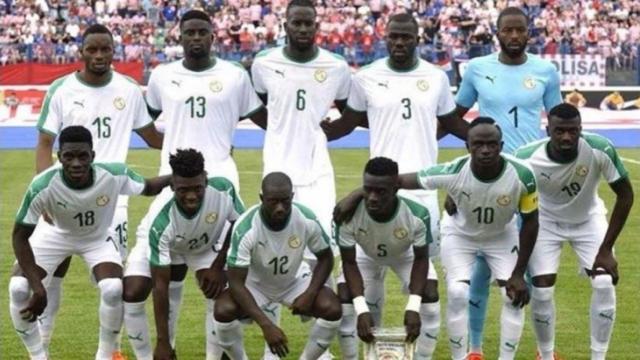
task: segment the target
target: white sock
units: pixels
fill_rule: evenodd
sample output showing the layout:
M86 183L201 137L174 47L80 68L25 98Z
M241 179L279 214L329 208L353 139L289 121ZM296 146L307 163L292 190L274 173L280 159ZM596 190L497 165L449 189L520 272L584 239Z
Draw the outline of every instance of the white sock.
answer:
M60 305L62 294L62 286L63 278L59 277L53 276L46 289L47 295L47 306L44 311L38 319L38 324L43 344L46 350L49 346L53 331L55 321Z
M214 320L214 325L218 339L218 343L231 360L242 360L246 358L246 355L243 348L243 332L241 323L237 320L226 323L219 322Z
M449 344L453 360L460 360L465 359L467 354L468 334L468 311L469 289L469 284L459 281L449 282L448 288L447 317L447 325L449 336Z
M365 284L365 288L364 295L372 317L376 327L383 327L382 311L384 306L385 299L384 276L384 272L382 272L381 276L373 280L369 281Z
M541 360L553 360L555 332L555 317L554 286L548 287L538 287L532 286L531 309L533 325L537 340L537 345Z
M215 331L214 318L214 305L215 303L213 299L206 299L207 305L206 317L205 321L206 333L206 360L219 360L223 353L218 343L217 336Z
M11 276L9 283L10 307L10 314L15 330L25 346L29 354L31 359L46 359L46 353L41 338L37 322L30 322L23 320L20 311L28 305L31 291L27 279L20 276Z
M169 317L168 326L170 343L172 348L175 349L177 326L182 299L184 283L183 281L170 281L169 286Z
M419 359L428 360L432 358L437 342L437 338L440 326L440 302L438 301L433 303L422 303L420 309L421 327L419 336L417 340L416 353L416 357Z
M97 350L96 359L111 359L113 352L118 350L117 345L117 340L123 324L124 309L122 297L123 288L122 283L122 279L118 278L106 278L97 283L100 290L100 296L99 315L100 325L98 351Z
M616 295L611 276L607 275L598 275L591 280L592 286L592 295L590 311L591 325L591 341L592 359L603 359L607 351L615 320L616 314Z
M300 359L309 360L313 360L318 359L321 355L327 351L333 338L336 334L340 325L341 320L331 321L319 318L315 322L309 333L309 338L301 356Z
M124 302L124 322L130 344L135 354L137 359L144 360L151 360L153 355L150 342L148 322L145 307L145 301L141 302Z
M267 303L261 307L264 314L269 318L271 322L277 325L280 323L281 311L282 306L278 303ZM263 356L263 360L278 360L280 359L277 355L272 353L269 348L268 344L265 341L264 345Z
M501 324L500 360L511 360L515 359L515 356L524 325L525 315L524 309L516 306L512 306L512 300L507 296L505 287L501 287L500 291L501 291L503 303L500 320Z
M358 360L358 342L356 326L356 319L354 307L352 304L342 303L342 318L339 330L338 338L343 359L348 360Z

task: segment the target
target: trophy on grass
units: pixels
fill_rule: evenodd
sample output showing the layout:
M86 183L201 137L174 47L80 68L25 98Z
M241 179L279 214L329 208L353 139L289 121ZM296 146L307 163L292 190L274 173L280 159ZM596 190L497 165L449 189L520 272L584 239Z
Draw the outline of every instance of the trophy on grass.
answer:
M405 340L406 336L405 329L400 327L396 328L373 328L374 341L370 343L364 343L364 360L413 360L413 356L415 349L415 342L411 343L406 343Z

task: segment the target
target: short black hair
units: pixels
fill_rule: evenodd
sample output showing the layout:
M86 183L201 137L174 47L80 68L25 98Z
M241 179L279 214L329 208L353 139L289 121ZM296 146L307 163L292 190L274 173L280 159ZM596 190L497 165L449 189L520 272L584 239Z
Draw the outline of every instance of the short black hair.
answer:
M275 187L286 186L292 190L293 188L292 182L289 176L282 172L272 172L267 174L262 181L261 188L263 195L266 189L270 187Z
M83 126L68 126L61 131L58 141L59 141L59 148L65 143L88 143L93 148L93 140L91 132Z
M378 176L397 176L399 172L398 166L397 162L385 157L376 157L369 160L366 165L364 171L367 174Z
M470 122L469 126L469 130L479 125L486 124L492 125L496 127L498 130L501 136L502 136L502 131L500 127L494 119L490 117L479 116Z
M562 120L571 120L577 118L581 121L581 116L579 110L573 105L569 103L562 103L555 106L550 110L548 114L548 118L552 117L558 118Z
M179 23L179 27L182 28L183 24L187 21L195 19L197 19L205 21L210 24L212 24L211 18L210 18L208 14L203 11L199 10L189 10L181 17Z
M170 167L171 165L173 175L190 178L200 175L205 172L204 163L204 157L199 151L190 148L188 149L178 149L174 154L170 154L169 161Z
M508 7L501 11L497 19L496 24L496 26L499 30L501 22L501 21L504 16L513 15L518 15L524 17L528 27L529 23L529 18L527 15L521 8L517 7Z
M307 7L312 9L315 15L317 12L314 4L313 1L309 0L291 0L287 5L285 13L285 16L288 16L291 8L294 7Z
M89 35L94 34L106 34L113 39L113 36L111 31L105 26L101 24L93 24L86 28L82 35L83 43Z
M416 32L419 28L419 27L418 23L415 17L410 14L405 12L406 13L401 13L395 14L389 17L387 24L387 27L391 22L395 22L404 23L409 22L413 24L415 26L416 30Z

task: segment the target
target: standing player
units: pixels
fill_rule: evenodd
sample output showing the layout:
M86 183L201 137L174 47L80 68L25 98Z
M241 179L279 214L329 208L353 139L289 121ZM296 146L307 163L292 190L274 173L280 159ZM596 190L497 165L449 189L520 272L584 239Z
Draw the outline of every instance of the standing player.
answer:
M71 125L82 125L92 132L97 162L126 162L132 129L139 134L150 147L158 149L162 147L162 134L157 131L147 111L146 105L141 89L133 80L111 69L114 45L111 32L102 25L96 24L88 27L83 34L83 42L80 51L84 66L82 70L63 77L53 82L47 93L38 123L39 135L36 151L36 170L38 174L53 165L52 150L57 134L63 129ZM47 348L51 338L55 318L60 304L62 279L68 270L71 258L67 258L56 271L47 289L48 297L48 305L39 322L43 342ZM112 227L118 238L118 244L123 262L127 253L127 216L128 196L119 196ZM51 226L44 221L40 221L32 237L31 242L39 242L53 230Z
M363 180L363 199L359 203L350 222L336 226L336 238L342 255L344 279L338 281L346 284L356 313L358 334L363 341L369 342L373 340L371 329L374 324L366 301L370 285L375 278L386 274L386 267L390 268L398 275L403 285L403 291L410 294L404 317L404 322L407 334L406 342L412 343L419 336L421 328L421 300L424 295L427 276L435 281L436 275L428 256L428 244L432 241L431 237L429 213L426 208L414 201L398 196L398 165L390 159L379 157L369 160L365 168ZM341 333L354 332L356 328L356 316L344 316L341 325ZM354 360L358 358L357 347L343 349L342 358ZM353 350L349 354L344 350Z
M266 123L266 111L253 89L247 71L239 65L212 56L211 49L213 37L211 20L207 14L198 10L192 10L185 13L180 20L180 39L185 55L184 59L160 66L152 72L147 91L147 102L153 114L162 114L166 124L164 141L161 156L160 174L170 174L169 155L180 148L193 148L201 152L205 159L205 169L209 175L225 177L238 189L238 176L236 166L231 155L231 147L236 125L240 119L250 118L264 128ZM153 219L172 196L171 191L167 190L155 199L137 230L137 242L128 259L124 279L125 325L130 336L131 344L138 358L146 359L152 356L147 319L144 304L151 290L151 277L147 255L149 232ZM175 345L175 327L187 267L181 265L172 266L169 299L170 312L169 329L171 344ZM213 308L209 305L207 318L207 353L210 360L215 347L213 336Z
M480 116L490 117L496 120L503 133L504 147L503 151L510 154L517 148L540 137L540 122L542 109L548 111L554 106L562 102L558 73L551 63L531 54L525 52L529 33L528 18L519 8L509 7L500 13L497 23L500 52L474 59L469 62L456 97L457 110L461 117L477 102ZM482 334L489 290L490 271L484 258L479 257L471 281L470 315L471 345L471 360L482 360ZM448 212L455 209L448 208Z
M208 302L217 297L224 288L226 283L224 268L231 230L225 233L227 221L232 225L244 210L244 206L230 181L221 177L208 178L204 166L204 159L201 153L192 149L178 151L170 156L170 165L172 169L172 187L175 196L167 202L153 221L149 236L150 260L153 287L157 342L154 359L171 359L172 351L170 343L168 326L169 308L168 289L171 276L171 264L185 264L194 272L199 285ZM217 244L218 239L222 239L224 234L224 245ZM223 353L219 351L214 357L218 360Z
M264 174L279 171L286 173L291 179L294 187L294 200L312 209L326 233L331 233L331 215L335 202L335 187L333 170L327 148L327 139L320 126L321 120L327 115L333 103L342 112L345 107L349 91L351 74L348 64L342 57L316 46L314 41L317 28L315 5L311 0L293 0L287 5L285 29L287 36L287 45L263 51L257 55L252 66L252 77L255 90L267 106L269 115L263 152ZM313 267L315 256L307 251L306 258ZM277 324L280 310L278 306L273 319Z
M319 318L311 328L308 340L300 359L317 359L325 352L339 327L341 314L340 302L334 292L325 285L333 267L333 257L329 239L311 210L292 201L293 197L291 180L283 172L267 174L262 183L261 204L248 209L234 226L230 251L227 258L229 286L218 298L215 305L215 316L218 339L221 346L229 357L235 360L246 359L242 341L242 328L238 319L248 316L260 326L271 352L283 358L289 352L286 334L264 314L263 307L271 303L281 303L291 308L294 315L311 316ZM317 257L317 263L311 276L309 266L304 260L304 253L307 246Z
M79 126L70 126L62 130L59 138L60 148L57 154L62 168L52 168L36 176L29 187L17 215L13 232L13 247L22 274L12 276L9 287L11 316L13 323L32 359L46 359L47 357L35 319L44 311L47 304L46 286L56 268L65 258L74 254L81 255L91 270L100 291L100 305L99 309L100 327L99 344L95 359L112 359L113 353L117 351L117 340L122 324L123 307L122 302L122 264L115 237L110 225L116 209L118 196L139 194L150 196L158 194L169 183L170 177L163 177L146 180L121 163L93 163L92 135L86 128ZM41 241L31 244L29 239L40 216L46 213L50 217L53 231Z
M581 133L581 117L577 109L569 104L561 104L551 110L548 117L547 138L522 147L516 152L516 156L527 161L534 170L540 194L540 233L528 267L533 283L531 303L534 327L538 343L539 360L554 360L555 317L554 290L563 242L568 242L576 253L581 267L591 278L592 292L590 316L591 320L591 360L605 359L614 322L616 305L615 286L618 280L617 263L613 254L613 246L624 225L633 203L633 191L626 171L612 144L605 138L595 134ZM597 192L600 176L605 178L616 197L610 224L607 224L605 207Z
M418 42L418 24L410 14L398 14L389 17L386 38L389 57L381 59L362 69L354 76L346 108L341 119L331 122L324 122L323 126L330 141L350 133L357 125L367 125L370 130L370 157L387 157L397 162L401 172L413 172L436 164L438 150L436 137L438 122L450 132L465 140L468 124L455 114L455 105L447 76L443 71L417 57L415 50ZM438 247L439 209L436 191L413 191L410 195L418 198L419 202L428 209L431 216L430 226L434 241L429 252L434 257L439 253ZM437 335L439 328L439 304L437 294L437 280L427 281L427 292L432 295L423 297L422 314L430 314L427 325L429 334ZM371 294L375 305L382 305L384 298L384 284L380 281L369 287L378 294ZM435 348L436 339L418 343L427 345L417 351L422 356L431 356ZM371 310L376 324L381 324L379 306L372 306ZM348 304L344 311L345 316L353 315L353 310ZM341 339L348 339L349 334L342 334Z

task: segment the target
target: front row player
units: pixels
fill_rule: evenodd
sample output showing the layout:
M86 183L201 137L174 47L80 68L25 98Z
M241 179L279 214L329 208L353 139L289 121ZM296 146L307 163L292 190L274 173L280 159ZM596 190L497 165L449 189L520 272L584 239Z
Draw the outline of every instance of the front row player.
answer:
M249 317L259 325L271 352L281 357L286 356L289 351L287 338L283 331L262 312L270 303L279 303L291 308L293 314L318 318L310 330L309 338L300 359L318 359L329 346L339 327L341 316L340 302L334 292L325 285L333 267L333 257L329 240L315 216L309 209L291 201L293 196L291 179L283 173L275 172L267 175L262 182L261 203L247 210L234 225L230 249L227 259L229 287L217 298L214 311L215 323L219 344L232 360L242 360L247 358L243 348L241 319ZM304 252L307 247L318 259L312 274L303 258Z
M437 295L426 293L427 273L429 279L436 279L436 274L428 256L428 244L432 241L430 227L430 215L427 208L413 201L397 195L398 187L398 164L389 158L379 157L369 160L364 170L362 196L350 221L343 224L336 224L336 238L341 252L344 277L338 280L338 291L343 309L343 317L340 329L340 340L343 359L358 359L357 340L354 335L357 327L358 335L365 342L373 341L372 328L375 324L367 303L371 303L369 288L377 281L384 281L387 267L391 268L402 281L404 292L410 294L404 317L404 322L407 335L406 341L411 343L418 339L416 357L422 359L431 359L439 328L439 310Z
M194 149L178 150L170 156L169 162L172 169L172 183L173 197L162 206L162 210L153 219L149 237L149 261L153 290L154 308L157 336L157 343L152 359L168 360L172 358L172 352L169 336L169 296L168 292L172 269L171 264L185 264L194 271L197 282L212 309L214 300L225 287L226 281L224 270L231 232L231 228L227 223L233 224L244 210L244 206L230 181L222 177L207 178L202 154ZM222 353L220 349L213 347L213 354L208 348L207 358L220 359ZM137 358L152 360L151 354L137 354ZM220 246L217 241L224 237L224 243Z
M577 109L569 104L560 104L549 111L547 133L549 137L522 147L516 152L516 156L528 162L534 171L540 195L540 232L528 267L533 283L531 303L534 329L537 336L539 359L552 360L554 356L555 320L554 288L563 244L567 241L576 253L581 267L591 277L592 293L590 313L591 325L591 359L598 360L605 358L614 323L616 308L615 286L618 280L617 263L613 254L613 246L624 225L633 203L633 191L627 172L613 146L607 139L595 134L581 133L581 117ZM597 194L600 176L604 177L617 197L609 225L606 219L606 209Z
M91 133L82 126L69 126L60 133L58 157L62 167L50 168L35 177L28 188L16 217L13 233L13 249L22 274L12 276L9 285L11 317L15 328L28 351L31 359L47 359L38 327L35 321L47 305L46 286L56 268L65 258L74 254L80 255L89 266L100 290L100 335L96 359L110 359L117 348L117 342L123 319L122 286L122 264L114 233L109 229L119 195L157 195L169 182L169 176L158 177L146 180L121 163L93 163L94 153ZM32 248L29 239L42 213L47 213L53 221L53 233Z

